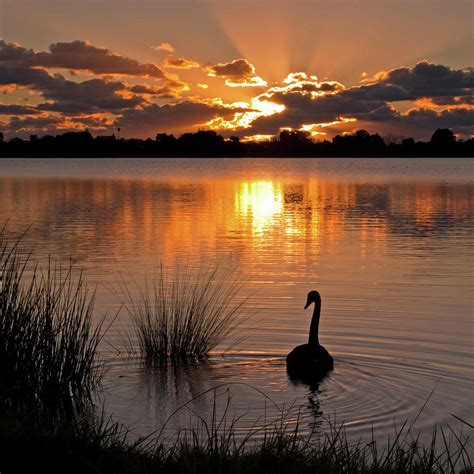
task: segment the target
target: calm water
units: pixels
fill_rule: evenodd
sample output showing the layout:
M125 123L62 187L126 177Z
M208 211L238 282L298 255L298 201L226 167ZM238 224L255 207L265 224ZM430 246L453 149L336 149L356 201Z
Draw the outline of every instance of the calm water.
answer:
M97 285L97 315L116 312L122 301L117 294L118 276L141 283L160 261L169 269L186 262L193 269L208 261L238 268L246 282L241 297L249 297L249 318L242 330L245 338L231 354L216 353L205 363L154 371L144 370L139 361L122 358L114 349L119 326L128 324L127 312L121 311L102 348L108 369L100 399L107 411L142 435L157 429L174 409L217 385L217 405L221 411L231 396L230 413L243 416L237 425L243 429L279 416L276 406L301 410L304 430L315 426L327 430L327 417L346 423L351 436L368 436L373 426L377 436L393 432L393 425L418 412L432 390L433 394L415 425L425 433L436 423L458 424L451 413L473 422L473 366L473 161L458 159L394 160L305 159L173 160L133 159L4 160L0 161L0 222L9 219L9 230L19 232L32 225L27 237L43 261L50 254L66 259L72 257L85 270L91 285ZM284 357L294 346L306 342L311 314L303 309L307 291L318 288L322 296L321 342L335 357L335 371L317 386L296 385L286 377ZM205 417L212 408L214 392L197 398L172 418L166 432L191 423L194 411Z

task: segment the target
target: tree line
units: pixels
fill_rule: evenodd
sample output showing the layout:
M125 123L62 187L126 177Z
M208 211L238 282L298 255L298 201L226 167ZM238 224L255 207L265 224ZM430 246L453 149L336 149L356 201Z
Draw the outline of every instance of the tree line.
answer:
M7 141L0 132L0 157L474 157L474 139L458 140L450 129L437 129L428 141L416 141L412 138L383 138L378 134L371 134L362 129L352 134L337 135L331 140L313 141L307 132L285 130L271 141L243 141L234 136L227 139L213 131L200 131L193 133L185 133L177 138L173 134L158 133L155 139L118 138L114 135L94 137L88 130L40 137L32 134L29 139L13 138Z

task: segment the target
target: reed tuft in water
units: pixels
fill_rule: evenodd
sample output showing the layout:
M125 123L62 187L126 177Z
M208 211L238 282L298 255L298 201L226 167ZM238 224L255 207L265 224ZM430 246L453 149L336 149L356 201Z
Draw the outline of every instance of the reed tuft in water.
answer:
M161 265L153 279L140 286L135 281L135 297L122 280L122 290L126 296L125 307L130 315L133 327L125 333L127 351L131 353L139 352L147 365L157 365L191 357L199 358L206 356L225 341L231 340L243 319L244 301L237 301L237 295L241 287L241 281L233 270L225 270L217 266L202 269L194 275L189 268L178 269L171 280Z
M68 409L88 395L100 380L101 372L97 359L97 349L102 336L101 323L94 327L92 322L94 295L88 291L82 272L76 273L72 263L65 266L49 262L44 272L31 261L31 253L21 250L21 239L11 241L6 236L4 227L0 232L0 395L3 404L8 402L17 409L22 403L27 407L36 406L39 412L53 410Z

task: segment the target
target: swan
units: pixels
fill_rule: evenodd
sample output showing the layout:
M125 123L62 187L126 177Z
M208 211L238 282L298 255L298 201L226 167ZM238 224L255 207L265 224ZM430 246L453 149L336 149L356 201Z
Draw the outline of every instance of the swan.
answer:
M290 377L299 378L308 378L321 376L333 369L333 358L324 347L319 344L319 335L318 337L321 303L321 298L319 292L315 291L310 291L307 296L307 302L303 309L307 309L310 305L314 303L314 310L310 327L308 343L295 347L287 356L286 360L288 373Z

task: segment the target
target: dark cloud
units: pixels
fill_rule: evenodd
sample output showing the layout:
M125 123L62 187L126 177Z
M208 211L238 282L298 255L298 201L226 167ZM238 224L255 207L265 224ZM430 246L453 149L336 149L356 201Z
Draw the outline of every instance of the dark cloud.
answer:
M164 58L164 66L167 67L185 69L199 68L203 66L198 62L184 58L181 58L171 55Z
M210 67L210 71L216 76L231 78L236 80L240 78L247 78L251 77L255 75L255 69L253 65L249 63L246 59L239 59L233 61L229 63L220 63Z
M53 86L42 90L42 96L50 102L42 104L37 108L44 110L60 112L68 114L87 113L98 113L111 112L116 113L124 109L137 106L145 101L139 96L124 97L116 93L122 91L126 86L120 82L107 81L102 79L93 79L78 83L64 79L63 77L57 77Z
M14 116L7 122L2 124L2 129L8 134L14 136L27 137L32 134L45 135L55 135L67 132L88 129L96 133L102 133L110 128L110 123L108 119L102 117L86 116L69 117L66 119L58 115L49 114L38 117L24 117L22 118Z
M151 63L141 63L133 59L116 54L105 48L97 47L85 41L61 42L50 45L49 52L37 52L0 40L0 61L14 62L17 66L30 67L61 68L88 71L95 74L113 74L150 77L161 79L166 77L164 71L156 65Z
M31 106L27 106L14 104L9 105L5 104L0 104L0 115L36 115L40 112L35 108Z
M383 100L414 100L419 98L440 97L471 96L474 88L474 68L469 68L456 70L446 66L422 61L417 64L412 68L404 67L393 69L387 72L378 73L375 77L375 83L368 86L364 86L359 89L363 92L365 87L370 87L374 90L379 89L393 92L398 89L405 94L406 99L390 99L390 92Z
M256 75L255 67L245 59L238 59L228 63L221 63L207 67L207 71L210 76L224 78L227 85L233 87L260 86L264 86L267 84L263 79Z
M406 116L401 116L401 119L409 122L413 122L416 125L422 125L426 128L460 128L464 130L474 130L474 109L464 108L457 108L438 111L431 109L421 108L419 109L413 109L408 112Z
M141 84L130 86L126 89L131 92L137 94L143 94L165 99L170 99L177 98L183 92L189 89L186 83L180 81L174 80L167 80L163 85L159 86L152 86Z
M122 117L118 120L117 125L127 130L127 134L138 136L152 136L159 131L172 132L182 132L191 130L199 127L206 128L205 124L215 117L223 117L228 120L233 117L234 113L242 109L228 108L222 106L199 102L185 101L176 104L159 106L160 105L152 104L142 108L128 110L123 113Z
M18 66L12 66L0 63L0 85L10 85L24 87L30 87L39 90L46 89L53 86L58 76L54 76L43 69L36 69Z
M113 112L138 105L144 102L143 98L137 96L127 97L122 96L116 93L127 88L126 83L115 81L110 81L103 79L93 79L81 82L76 82L65 79L62 75L57 74L53 75L42 69L38 69L22 67L10 67L0 64L0 85L13 85L27 87L38 91L48 102L38 106L39 110L57 111L67 113L76 113Z
M54 126L56 127L60 125L64 122L64 119L58 116L48 115L49 116L35 117L28 117L20 118L15 116L11 118L6 127L6 131L22 131L20 130L34 131L47 129Z
M251 131L260 134L277 133L280 128L288 127L298 129L307 124L336 122L342 118L353 118L360 122L376 125L390 124L395 127L412 128L412 132L415 137L418 131L442 127L452 127L464 133L474 133L474 125L472 110L465 106L472 104L472 96L474 88L474 74L472 68L455 70L445 66L422 62L411 68L400 68L378 74L369 83L347 89L337 85L331 88L324 86L330 93L321 95L323 88L315 76L308 76L302 73L292 74L285 80L286 86L271 88L259 97L285 106L285 110L281 113L269 116L262 116L253 121ZM391 105L399 101L415 101L428 98L435 105L453 105L456 107L444 110L415 107L408 113L402 114ZM358 127L356 123L350 127Z

